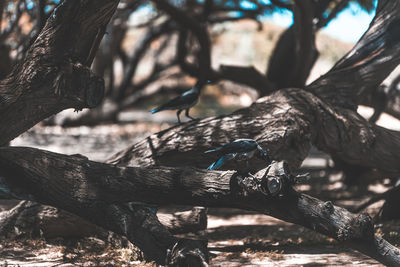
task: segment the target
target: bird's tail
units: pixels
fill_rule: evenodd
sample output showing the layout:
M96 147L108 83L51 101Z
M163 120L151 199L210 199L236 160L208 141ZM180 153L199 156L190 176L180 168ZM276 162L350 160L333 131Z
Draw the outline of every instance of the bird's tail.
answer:
M211 164L207 169L208 170L216 170L218 169L228 161L232 159L236 156L236 153L232 153L223 156L217 161Z
M161 109L163 108L158 107L156 108L155 108L149 111L153 114L156 113L163 110Z

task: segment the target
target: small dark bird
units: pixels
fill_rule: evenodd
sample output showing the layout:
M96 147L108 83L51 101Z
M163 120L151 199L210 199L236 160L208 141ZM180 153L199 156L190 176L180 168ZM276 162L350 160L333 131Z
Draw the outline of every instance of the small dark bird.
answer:
M249 139L238 139L215 149L206 151L205 153L217 153L222 156L215 162L210 165L206 170L217 170L228 161L235 158L235 159L240 161L245 159L248 166L248 159L256 156L266 161L268 165L271 164L271 161L267 152L267 151L262 148L255 140Z
M189 112L190 108L194 106L198 101L199 95L200 95L200 91L204 85L209 83L212 81L207 80L206 82L202 81L199 80L192 89L186 91L179 96L171 100L164 104L159 107L155 108L150 111L153 114L161 111L168 110L178 110L177 113L178 122L181 123L180 118L180 113L184 110L186 110L185 115L187 117L193 120L195 119L189 115Z

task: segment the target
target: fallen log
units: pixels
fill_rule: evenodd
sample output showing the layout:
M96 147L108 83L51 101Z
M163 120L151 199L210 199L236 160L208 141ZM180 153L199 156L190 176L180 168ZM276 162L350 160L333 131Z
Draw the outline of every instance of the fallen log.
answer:
M98 212L101 208L127 202L140 201L151 204L172 204L238 208L256 211L287 221L301 225L334 238L355 249L387 265L396 266L400 265L400 250L374 234L373 222L367 214L355 215L345 209L335 206L330 202L324 202L296 191L291 187L295 180L285 162L275 162L252 177L244 177L232 171L208 171L190 168L146 167L122 167L90 161L82 157L68 156L30 148L11 147L13 148L0 148L0 188L3 194L15 198L28 199L67 210L103 227L108 228L107 219L112 218L112 213L104 214Z

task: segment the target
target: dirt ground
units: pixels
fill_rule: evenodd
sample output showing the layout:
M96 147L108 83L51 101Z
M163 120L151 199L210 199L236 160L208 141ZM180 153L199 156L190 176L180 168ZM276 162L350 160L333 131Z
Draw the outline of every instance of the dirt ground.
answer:
M204 234L208 239L211 258L210 266L383 266L375 261L359 253L344 247L332 239L323 236L302 227L281 221L274 218L245 211L229 209L209 209L208 228ZM108 242L95 237L87 237L80 240L70 240L60 239L46 240L42 238L32 239L3 240L0 244L0 266L57 266L61 267L72 266L143 266L144 264L134 247ZM169 124L161 124L154 122L145 123L128 123L124 125L102 125L91 128L87 127L63 128L56 126L50 127L36 126L13 141L12 146L29 146L67 154L81 153L93 160L105 160L116 152L140 140L150 134L166 128ZM314 149L303 165L303 171L311 173L311 179L302 184L298 185L298 189L324 200L331 200L336 204L349 208L353 207L375 193L385 191L387 187L382 184L371 185L367 193L354 190L343 190L340 174L329 171L329 157ZM399 222L378 225L376 231L395 245L400 246ZM18 202L0 202L0 211L8 209ZM381 203L377 203L368 210L372 214L376 213ZM160 212L165 212L166 208L161 208ZM151 262L145 266L154 266ZM164 116L174 116L174 114L168 114Z

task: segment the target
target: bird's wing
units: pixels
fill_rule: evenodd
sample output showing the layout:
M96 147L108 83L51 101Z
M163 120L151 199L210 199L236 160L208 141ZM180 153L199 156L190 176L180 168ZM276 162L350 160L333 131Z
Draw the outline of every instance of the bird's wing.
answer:
M250 139L239 139L227 144L226 144L221 148L220 152L225 154L229 153L233 153L248 152L255 149L257 147L257 143L254 140Z
M237 154L235 153L232 153L225 155L220 158L219 159L219 160L211 164L207 169L208 170L216 170L218 169L228 161L236 157Z
M189 93L185 92L185 93L179 96L174 98L166 103L162 105L158 108L159 110L174 109L178 109L186 105L187 105L191 104L197 100L198 96L198 94L194 92L193 93Z

